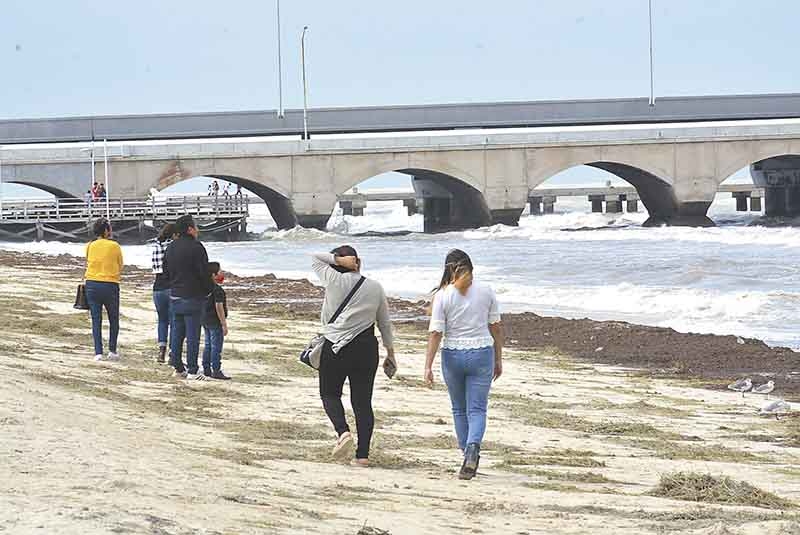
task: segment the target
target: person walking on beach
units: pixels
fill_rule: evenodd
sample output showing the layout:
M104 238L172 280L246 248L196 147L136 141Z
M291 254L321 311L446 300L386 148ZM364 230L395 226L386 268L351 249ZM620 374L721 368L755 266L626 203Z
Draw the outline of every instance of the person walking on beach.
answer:
M164 258L166 250L175 236L175 225L167 222L162 228L157 238L152 242L151 255L152 272L155 276L153 287L153 300L157 314L157 332L158 354L155 360L160 363L164 363L168 346L168 338L171 320L170 305L170 286L169 275L164 269Z
M199 342L201 331L201 319L206 297L212 292L211 280L207 273L208 257L205 249L198 239L199 232L191 215L184 215L177 219L174 229L179 236L167 248L165 256L165 268L169 275L170 294L170 302L172 317L170 349L172 353L171 366L175 369L174 376L198 380L206 379L204 375L198 373ZM186 367L182 360L182 351L185 339L187 348Z
M111 240L112 230L109 221L101 217L93 224L93 233L97 238L86 245L85 293L91 314L95 361L119 359L117 344L119 331L120 281L123 262L121 247L116 241ZM102 323L102 310L104 306L109 320L109 352L107 356L103 355Z
M472 479L476 474L480 457L480 448L486 426L488 399L491 383L502 375L502 351L504 335L496 296L491 287L473 279L473 266L468 254L455 248L447 254L442 279L433 297L424 379L430 385L434 380L432 367L437 352L442 345L442 373L450 396L455 429L459 446L464 454L464 459L459 475L459 479Z
M358 439L355 457L350 463L355 466L369 467L369 451L374 425L374 415L372 405L373 387L379 359L378 344L374 331L376 322L387 354L383 364L385 372L391 376L396 368L393 344L393 336L386 297L382 286L376 281L361 276L361 262L354 248L346 245L334 249L331 253L314 254L312 258L312 268L326 290L321 315L325 342L319 368L319 387L323 406L338 436L333 451L334 458L346 456L353 445L353 437L347 422L341 399L345 380L349 380L351 402L355 416ZM334 323L327 323L355 287L355 293Z
M228 327L227 322L228 310L225 290L219 285L225 280L219 262L208 262L208 273L213 287L212 291L207 297L203 312L202 324L205 332L205 341L202 359L203 371L204 376L220 380L230 380L221 370L221 355L225 338L228 334Z

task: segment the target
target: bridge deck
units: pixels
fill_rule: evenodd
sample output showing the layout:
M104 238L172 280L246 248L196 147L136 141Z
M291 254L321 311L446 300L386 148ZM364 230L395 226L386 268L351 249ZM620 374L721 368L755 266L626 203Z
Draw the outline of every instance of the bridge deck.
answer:
M647 98L512 102L334 108L309 109L311 135L326 134L518 127L596 125L792 118L800 118L800 94L759 94L747 95L660 97L652 107ZM284 117L278 118L276 111L252 111L145 115L22 119L0 120L0 144L77 142L106 139L112 141L167 139L215 138L245 136L300 135L303 131L303 110L286 110Z

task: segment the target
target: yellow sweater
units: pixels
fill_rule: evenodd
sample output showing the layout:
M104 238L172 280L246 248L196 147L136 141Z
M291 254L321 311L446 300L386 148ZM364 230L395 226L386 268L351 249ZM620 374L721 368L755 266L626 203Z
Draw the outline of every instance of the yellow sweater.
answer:
M86 248L87 267L84 280L93 281L119 283L123 264L123 260L121 248L117 242L104 238L100 238L89 243Z

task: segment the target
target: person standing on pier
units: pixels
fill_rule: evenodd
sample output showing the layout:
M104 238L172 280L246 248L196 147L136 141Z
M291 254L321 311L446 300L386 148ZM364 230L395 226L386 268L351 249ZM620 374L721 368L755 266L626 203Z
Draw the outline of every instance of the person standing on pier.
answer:
M92 332L94 343L95 361L110 360L119 360L117 344L119 331L120 281L123 262L121 247L116 241L111 240L112 231L110 223L104 218L100 218L93 224L93 231L96 239L87 244L86 251L87 268L85 274L85 285L86 299L90 309L92 324ZM102 310L105 307L109 323L109 352L107 356L103 355L102 325Z
M155 362L164 363L168 346L168 338L171 320L170 303L170 286L169 275L164 269L164 256L169 245L175 237L175 226L171 223L167 223L162 228L158 236L152 243L151 254L152 272L155 276L153 287L153 300L157 314L157 332L158 354Z
M464 454L464 459L458 479L471 479L476 475L480 456L480 448L486 426L488 399L491 383L502 375L502 351L504 336L498 304L494 291L487 285L473 280L473 267L470 257L464 252L455 248L446 255L444 272L440 284L433 297L429 339L423 380L430 384L434 381L432 366L441 343L442 349L442 373L450 395L455 428L459 446Z
M198 372L198 362L202 314L206 298L213 290L212 281L208 274L208 256L205 248L198 239L199 231L191 215L184 215L176 220L175 230L179 237L166 248L164 268L168 272L171 295L170 302L172 315L171 338L172 365L175 370L175 376L199 380L205 379L204 375ZM182 360L182 351L185 339L187 348L186 367Z

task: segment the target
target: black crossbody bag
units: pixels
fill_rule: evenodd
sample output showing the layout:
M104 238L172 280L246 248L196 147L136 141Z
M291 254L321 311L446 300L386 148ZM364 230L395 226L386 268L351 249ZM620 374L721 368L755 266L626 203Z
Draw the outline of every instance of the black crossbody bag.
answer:
M301 353L299 357L300 362L315 369L319 369L324 344L326 340L322 334L317 334L311 340L304 350ZM363 275L357 282L335 312L328 322L328 324L334 323L345 309L355 294L365 281L366 279Z

